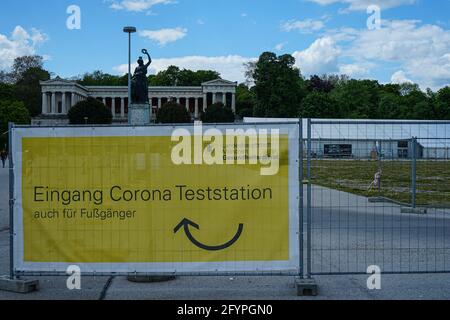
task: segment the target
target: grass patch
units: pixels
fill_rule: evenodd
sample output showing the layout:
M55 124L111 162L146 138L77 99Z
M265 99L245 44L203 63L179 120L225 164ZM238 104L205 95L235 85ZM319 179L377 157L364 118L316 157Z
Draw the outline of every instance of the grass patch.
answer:
M372 197L383 196L400 202L411 203L411 161L382 161L381 166L383 173L382 177L381 190L368 190L369 185L374 179L374 175L378 171L379 161L359 160L345 160L337 159L335 160L312 160L312 165L311 169L312 177L312 183L317 185L368 197ZM417 162L417 196L416 201L418 205L434 206L439 207L450 207L450 161L429 161L421 160ZM304 164L305 178L306 176L306 161Z

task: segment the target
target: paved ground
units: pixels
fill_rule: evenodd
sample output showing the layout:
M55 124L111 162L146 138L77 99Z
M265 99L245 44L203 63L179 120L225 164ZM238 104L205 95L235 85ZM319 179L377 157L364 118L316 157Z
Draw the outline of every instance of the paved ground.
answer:
M450 212L441 210L432 210L429 215L422 217L401 214L399 207L383 204L369 204L365 198L316 187L314 191L313 220L313 269L317 272L364 272L369 264L378 264L384 271L418 271L450 269ZM272 277L183 277L167 283L151 284L137 284L128 282L124 277L116 277L110 282L110 286L105 290L109 277L83 277L81 291L70 291L66 289L64 277L39 277L41 291L27 295L0 292L0 299L98 299L104 294L107 299L263 299L299 299L295 294L294 278L288 277ZM382 275L382 290L369 291L366 285L367 275L315 276L320 292L318 297L305 299L450 299L450 274L407 274L405 275ZM0 274L7 274L9 265L8 204L8 169L0 169Z
M313 191L313 205L312 244L313 270L318 273L366 272L368 265L379 265L383 272L430 272L450 271L450 209L429 209L427 215L402 214L399 206L388 203L369 203L367 198L333 190L314 186Z

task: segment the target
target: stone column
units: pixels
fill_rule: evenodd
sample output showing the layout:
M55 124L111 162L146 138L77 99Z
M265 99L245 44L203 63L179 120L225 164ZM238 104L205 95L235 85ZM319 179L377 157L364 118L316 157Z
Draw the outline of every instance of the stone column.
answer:
M64 92L61 93L62 104L61 113L63 114L67 114L66 109L66 93Z
M125 118L125 98L122 97L121 100L121 118Z
M45 92L43 93L42 94L42 115L47 114L48 110L48 104L47 93Z
M231 103L232 110L235 114L236 111L236 94L234 93L232 93L232 105Z
M116 107L115 98L114 96L112 99L111 108L111 112L113 116L113 118L116 118L115 107Z
M217 93L215 92L214 91L213 96L212 102L214 105L217 101Z
M207 93L204 93L203 96L203 110L201 111L205 112L207 108Z
M189 103L189 98L187 97L185 102L185 106L188 112L190 112Z
M162 98L157 98L158 100L158 110L162 108Z
M198 119L199 115L199 102L198 98L195 98L195 115L194 113L195 119Z
M102 98L102 102L106 107L106 98Z
M223 92L222 95L222 101L225 107L226 105L226 92Z
M57 112L56 103L56 94L55 92L51 92L51 114L55 114L57 113L56 110Z
M76 94L72 92L71 95L71 107L73 107L76 103Z
M180 104L180 97L177 97L176 100L177 104Z

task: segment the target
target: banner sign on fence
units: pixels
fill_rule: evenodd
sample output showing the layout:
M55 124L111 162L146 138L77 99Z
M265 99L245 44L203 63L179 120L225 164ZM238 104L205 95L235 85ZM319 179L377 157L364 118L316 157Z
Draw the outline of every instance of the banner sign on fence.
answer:
M162 273L298 271L299 267L299 128L298 124L269 125L215 126L198 125L182 127L163 126L147 127L59 127L53 128L13 127L12 145L14 168L14 268L17 273L48 272L65 272L69 265L78 265L84 273Z

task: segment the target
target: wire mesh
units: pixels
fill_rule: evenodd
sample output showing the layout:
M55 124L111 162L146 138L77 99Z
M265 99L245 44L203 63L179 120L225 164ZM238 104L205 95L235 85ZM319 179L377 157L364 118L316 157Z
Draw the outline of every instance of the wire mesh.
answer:
M450 122L396 121L347 121L311 120L311 133L304 143L310 145L311 160L310 164L311 178L311 256L312 274L351 274L366 273L369 266L375 265L380 267L383 273L423 273L450 272L450 126ZM309 164L304 160L306 172Z
M144 127L108 126L35 127L19 126L12 128L13 181L12 209L14 226L11 230L14 240L10 243L14 250L13 271L14 275L66 275L65 271L68 265L79 265L84 275L134 275L165 276L170 275L217 276L279 276L299 276L301 272L302 241L300 208L303 200L298 183L301 176L300 125L295 124L234 125L206 125L202 134L209 136L207 129L227 135L227 130L250 129L257 133L279 128L279 151L270 149L273 140L258 141L258 152L265 143L269 155L259 154L257 158L279 157L278 170L275 175L262 175L260 170L269 164L249 165L249 154L245 154L245 163L206 165L175 165L171 158L174 142L170 137L176 129L183 129L195 136L195 126L172 125ZM229 246L215 245L232 238L240 221L244 228L237 233L241 237ZM191 220L192 224L177 234L176 227L183 217ZM188 192L189 187L196 190L223 190L210 195ZM232 199L233 189L240 190L245 199ZM121 211L133 213L126 219L122 219ZM264 191L262 197L252 192L258 188ZM246 136L245 144L248 148L252 140ZM112 218L107 218L102 211L111 212ZM171 196L165 196L165 190L171 190ZM81 199L75 200L74 195L78 193ZM79 211L71 217L73 208ZM248 197L248 189L253 198Z

